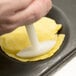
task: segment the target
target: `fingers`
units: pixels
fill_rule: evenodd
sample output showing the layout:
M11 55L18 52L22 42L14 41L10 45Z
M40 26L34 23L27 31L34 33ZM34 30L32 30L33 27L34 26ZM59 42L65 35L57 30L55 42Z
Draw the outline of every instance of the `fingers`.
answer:
M19 9L25 8L31 4L34 0L18 0L11 2L10 6L12 7L10 8L8 8L16 11ZM12 1L13 0L11 0L11 1Z
M8 33L12 31L18 27L20 25L18 24L11 24L13 25L9 24L10 25L5 24L1 24L0 27L0 35L2 35L6 33Z
M9 1L4 1L2 5L4 6L0 9L0 15L4 14L5 15L10 13L11 12L16 12L20 10L25 8L31 4L34 0L15 0L17 1L7 0ZM1 0L0 3L1 5Z
M12 3L11 5L12 9L9 7L7 8L12 10L11 11L13 10L17 12L16 13L9 16L7 14L5 18L5 16L3 17L0 16L0 24L3 24L1 25L0 26L0 34L3 34L11 31L18 27L18 26L26 24L30 24L39 19L43 16L47 14L48 12L52 7L52 5L51 0L16 0L19 1L23 1L21 2L26 1L25 2L29 1L26 5L26 3L21 4L23 3L19 2L21 3L16 4L18 3L14 4L14 7ZM19 10L23 8L24 8L23 10ZM7 13L8 14L10 11L7 12Z
M37 20L43 16L47 14L47 13L50 9L52 6L51 0L36 0L32 2L31 5L24 10L23 10L12 16L8 18L9 22L14 22L12 23L17 22L15 23L19 22L22 23L29 24Z

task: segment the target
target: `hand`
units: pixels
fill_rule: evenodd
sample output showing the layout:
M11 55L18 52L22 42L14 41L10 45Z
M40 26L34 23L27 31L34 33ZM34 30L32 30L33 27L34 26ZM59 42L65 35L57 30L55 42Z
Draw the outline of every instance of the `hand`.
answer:
M46 15L51 8L52 7L52 3L51 0L15 0L17 1L11 0L0 0L0 35L11 31L18 27L18 26L26 24L30 24L39 19L43 16Z

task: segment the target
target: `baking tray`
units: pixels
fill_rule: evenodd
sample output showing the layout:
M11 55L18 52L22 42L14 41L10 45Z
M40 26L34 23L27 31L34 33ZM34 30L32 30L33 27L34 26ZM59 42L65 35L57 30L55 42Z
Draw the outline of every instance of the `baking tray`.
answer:
M63 28L58 32L60 33L64 33L66 36L64 41L61 47L55 54L55 55L47 59L42 61L32 62L23 63L15 60L15 59L9 57L2 52L2 50L0 50L0 76L47 76L52 74L59 66L60 65L75 55L76 51L76 44L75 40L76 38L74 34L76 33L75 29L75 25L70 25L72 24L69 18L69 16L70 15L66 14L66 9L65 12L63 8L63 12L60 7L61 3L60 5L56 2L61 0L53 0L55 4L55 6L54 4L52 10L48 13L47 17L50 17L56 20L57 23L61 23L63 26ZM60 1L65 1L66 3L66 0L62 0ZM67 0L69 1L71 0Z

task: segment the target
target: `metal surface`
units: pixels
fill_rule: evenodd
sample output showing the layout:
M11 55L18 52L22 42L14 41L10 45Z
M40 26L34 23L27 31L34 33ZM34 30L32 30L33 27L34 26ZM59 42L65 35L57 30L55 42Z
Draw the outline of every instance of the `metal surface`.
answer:
M76 30L76 20L75 13L76 15L76 10L74 10L76 7L76 0L53 0L55 6L53 8L48 14L48 15L46 16L51 17L57 21L57 23L59 23L63 24L63 29L58 33L65 33L66 36L64 42L61 47L58 51L53 57L42 61L34 62L22 63L11 58L10 58L6 55L0 51L0 76L48 76L49 74L49 70L51 73L51 69L53 71L57 64L62 65L58 63L63 63L63 61L69 59L67 58L72 57L73 53L75 53L76 52L75 47L76 49L76 34L75 36Z

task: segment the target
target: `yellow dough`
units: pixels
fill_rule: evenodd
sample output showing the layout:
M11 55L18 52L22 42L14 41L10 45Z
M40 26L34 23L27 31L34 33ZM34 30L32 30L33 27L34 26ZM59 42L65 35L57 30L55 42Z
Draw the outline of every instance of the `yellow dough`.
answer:
M60 47L64 39L65 35L63 34L57 34L57 32L61 29L62 25L60 24L56 24L56 22L52 19L45 17L42 18L38 21L33 24L35 28L38 38L40 42L50 40L56 40L56 43L52 50L51 50L45 54L40 56L29 58L21 58L16 55L19 51L24 49L25 48L26 48L31 45L31 44L28 37L25 26L23 26L19 27L10 33L5 34L1 36L0 37L0 45L2 49L7 55L16 59L23 62L32 61L36 61L45 59L51 57L53 54L54 56L54 54Z

